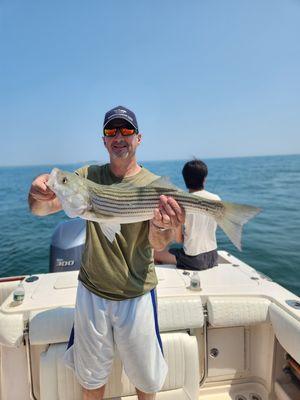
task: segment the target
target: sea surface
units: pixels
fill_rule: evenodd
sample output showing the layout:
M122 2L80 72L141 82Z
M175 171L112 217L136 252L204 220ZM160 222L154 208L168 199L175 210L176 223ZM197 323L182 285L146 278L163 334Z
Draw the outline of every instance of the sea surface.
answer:
M300 296L300 154L291 156L279 156L213 159L203 160L208 164L209 172L206 189L220 195L223 200L251 204L262 208L262 212L245 226L243 236L243 251L239 252L219 229L218 232L218 247L231 253L293 292ZM0 167L0 277L47 272L49 267L49 248L52 234L57 224L67 218L63 212L45 217L36 217L29 212L27 201L28 190L34 177L42 173L50 171L53 166L15 167ZM162 161L144 162L143 165L159 175L167 176L179 187L184 188L181 171L185 161ZM55 165L55 166L71 171L83 164Z

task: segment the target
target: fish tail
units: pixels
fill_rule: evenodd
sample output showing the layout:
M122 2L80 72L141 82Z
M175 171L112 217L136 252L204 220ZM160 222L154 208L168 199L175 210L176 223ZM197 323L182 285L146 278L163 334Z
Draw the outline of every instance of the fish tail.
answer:
M223 216L216 219L218 224L236 247L241 251L242 249L241 245L242 229L244 224L258 214L262 209L253 206L243 205L236 204L227 202L222 202L224 206Z

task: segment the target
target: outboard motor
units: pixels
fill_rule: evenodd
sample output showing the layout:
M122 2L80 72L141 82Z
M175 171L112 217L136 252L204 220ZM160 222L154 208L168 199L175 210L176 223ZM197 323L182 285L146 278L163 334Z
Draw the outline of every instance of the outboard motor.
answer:
M81 261L81 257L84 249L86 237L86 221L80 218L76 218L60 223L56 228L52 236L50 248L50 263L49 272L59 272L79 270Z

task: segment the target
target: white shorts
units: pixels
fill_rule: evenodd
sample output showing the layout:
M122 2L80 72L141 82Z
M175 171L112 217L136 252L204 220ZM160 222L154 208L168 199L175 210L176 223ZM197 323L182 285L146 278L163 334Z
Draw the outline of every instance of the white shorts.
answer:
M114 356L114 345L116 344L127 375L132 384L140 390L146 393L158 392L164 384L168 368L163 356L157 321L155 295L154 290L140 297L121 301L106 300L90 292L79 281L76 303L74 325L64 360L67 366L73 369L80 384L87 389L97 389L107 383L112 367Z

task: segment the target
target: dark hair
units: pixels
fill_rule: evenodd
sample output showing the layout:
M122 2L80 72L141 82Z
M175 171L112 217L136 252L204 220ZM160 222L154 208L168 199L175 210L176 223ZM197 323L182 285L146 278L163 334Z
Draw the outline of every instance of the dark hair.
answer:
M195 160L190 161L185 164L183 168L182 173L186 186L188 189L199 190L203 189L204 180L208 174L208 170L207 165L202 161L197 159L193 159Z

